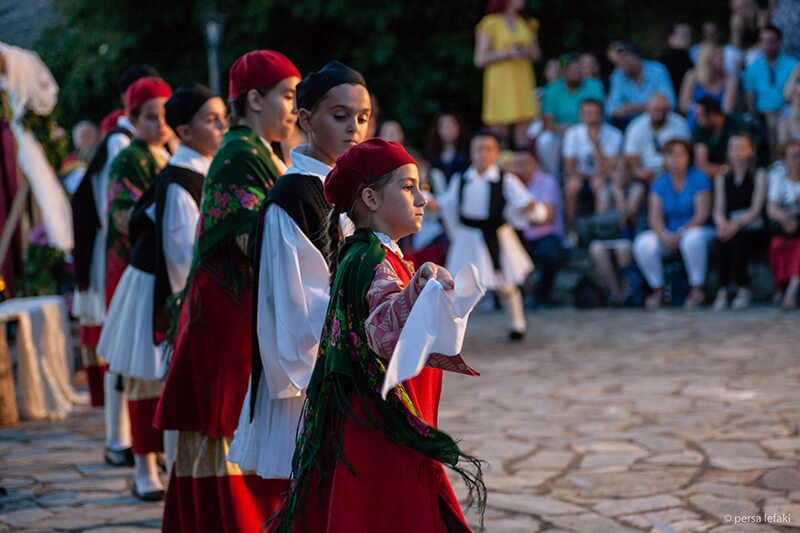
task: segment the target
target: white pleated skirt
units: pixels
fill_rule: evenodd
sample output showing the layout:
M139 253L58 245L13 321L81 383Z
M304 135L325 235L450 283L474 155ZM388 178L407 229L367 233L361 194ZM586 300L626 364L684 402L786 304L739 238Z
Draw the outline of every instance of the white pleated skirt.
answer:
M96 236L93 248L90 270L89 286L86 291L75 290L72 310L72 314L79 319L81 325L92 326L101 325L104 321L106 309L105 302L105 268L106 264L105 253L106 232L102 228Z
M450 234L451 241L446 262L446 268L454 275L467 265L472 264L477 265L480 275L481 281L488 290L498 289L510 284L521 285L532 271L534 267L530 257L513 228L510 224L505 224L497 230L500 250L500 263L501 269L498 273L494 268L491 257L480 230L458 224Z
M243 471L255 471L258 476L268 479L285 479L290 477L292 458L295 447L297 429L303 406L305 395L287 399L270 399L266 383L262 374L258 390L254 421L250 422L250 407L251 387L249 386L243 405L238 426L235 432L228 455L228 461L238 464Z
M153 336L153 318L152 314L154 297L155 276L140 270L132 266L128 266L123 273L108 309L105 322L98 342L97 353L107 359L110 371L127 377L150 381L164 378L165 370L160 347L154 345Z

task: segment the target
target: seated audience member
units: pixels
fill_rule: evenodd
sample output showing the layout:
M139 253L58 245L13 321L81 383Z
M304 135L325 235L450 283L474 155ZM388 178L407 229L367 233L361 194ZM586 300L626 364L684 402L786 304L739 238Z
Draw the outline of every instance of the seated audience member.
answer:
M671 111L668 99L662 93L654 93L648 102L646 112L632 121L625 132L624 152L628 166L634 178L648 184L659 175L663 173L663 157L662 150L667 141L675 139L691 140L690 130L686 120L678 114Z
M646 187L641 183L623 174L618 174L610 185L602 193L598 199L597 210L603 229L594 228L589 250L594 266L598 271L609 293L609 302L613 305L623 305L631 294L628 286L620 274L633 267L633 260L631 251L632 239L646 229L645 199L646 195Z
M602 70L599 62L594 53L585 52L580 54L579 61L582 73L584 78L591 78L602 79Z
M699 100L695 107L695 116L696 124L693 131L695 166L710 176L716 176L719 172L721 165L725 164L728 144L732 135L749 131L748 125L735 114L724 114L718 101L710 97L704 97Z
M686 308L696 307L703 303L705 296L702 288L706 278L709 246L714 237L714 229L708 225L711 212L711 181L704 173L690 165L691 145L684 140L671 140L664 148L666 172L655 180L650 190L648 201L648 222L651 229L638 235L634 241L633 252L636 263L653 292L646 300L646 307L653 310L662 304L664 277L662 259L679 251L685 265L691 289L685 301Z
M390 120L381 124L379 130L378 137L382 138L388 141L396 142L402 145L405 144L405 136L403 127L398 121Z
M791 106L788 112L779 119L778 128L778 140L779 146L784 146L789 140L800 140L800 83L795 83L789 100Z
M766 145L761 147L760 155L767 155L770 161L776 159L778 150L777 137L777 125L779 114L786 103L784 95L784 89L787 82L797 64L797 60L782 51L782 31L772 25L761 28L759 36L759 44L762 54L745 69L743 76L743 84L749 111L756 113L766 133L765 137Z
M714 311L728 308L729 288L733 280L737 287L736 295L731 304L732 309L743 309L750 305L751 298L750 281L747 270L748 263L754 254L765 247L768 240L766 229L764 208L767 188L766 172L755 168L755 150L752 137L745 134L735 134L730 138L728 152L728 166L723 168L723 173L716 178L714 185L714 201L713 216L716 227L714 253L719 279L719 288L713 306Z
M694 64L689 54L689 49L691 42L691 28L689 24L685 22L676 22L671 25L670 32L667 39L667 47L663 49L658 59L668 70L675 94L679 93L683 79L688 70L692 68Z
M774 166L769 173L767 213L769 218L772 237L770 244L770 264L775 282L779 289L776 297L787 310L797 308L800 282L800 141L791 140L782 148L783 164Z
M592 194L604 188L617 168L623 141L623 135L618 129L604 122L602 103L596 100L585 100L580 105L580 123L567 129L565 133L562 152L564 164L565 188L565 220L568 230L572 231L577 213L578 199L579 195L584 188L588 188Z
M712 97L720 103L724 112L729 113L733 111L738 95L738 81L737 76L725 71L723 61L723 48L717 45L704 43L699 48L697 61L694 68L688 71L681 86L679 103L681 112L686 114L690 126L694 126L694 104L704 97Z
M691 47L690 52L690 56L693 62L697 63L700 47L704 44L711 44L723 47L723 58L725 71L736 76L741 72L743 65L743 52L735 46L725 42L725 38L721 26L714 20L703 22L702 29L703 38L701 42Z
M432 174L431 185L433 194L440 194L446 191L449 181L453 174L464 172L470 164L468 149L468 136L462 120L457 116L451 113L442 113L434 120L429 129L425 155L430 165ZM434 173L438 174L438 179L433 178Z
M547 217L539 223L532 223L523 233L523 241L539 273L539 280L534 290L533 307L541 307L548 304L556 276L562 260L564 231L563 214L563 203L559 184L554 177L542 171L534 156L529 152L516 152L513 161L513 172L522 178L533 198L547 209Z
M636 49L630 43L619 43L613 51L617 67L613 72L611 76L607 108L611 123L618 127L623 128L634 118L643 112L652 94L658 92L663 94L668 98L671 108L675 108L676 100L669 73L663 65L655 61L643 60Z
M579 110L582 100L591 99L601 101L605 100L605 92L601 82L595 78L586 78L582 72L578 54L571 53L563 55L560 59L562 76L545 86L542 107L544 130L536 138L537 155L543 169L551 175L559 175L560 161L561 141L567 128L576 124L580 121Z

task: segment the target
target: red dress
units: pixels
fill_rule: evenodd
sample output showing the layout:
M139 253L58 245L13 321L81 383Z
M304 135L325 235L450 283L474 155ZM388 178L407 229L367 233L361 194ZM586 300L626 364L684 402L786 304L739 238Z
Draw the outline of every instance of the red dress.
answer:
M340 461L336 465L332 474L323 478L321 484L318 472L313 473L303 512L299 513L293 528L296 532L307 531L311 533L429 533L446 531L453 533L470 531L442 464L417 451L389 441L381 432L367 425L347 419L344 426L343 450L349 466ZM426 367L418 376L403 383L422 420L436 428L438 421L438 409L442 385L442 370ZM407 286L411 280L411 274L403 261L387 249L386 258L403 284ZM350 401L350 416L365 419L365 410L359 398L353 394Z
M154 424L161 429L180 430L176 463L172 471L165 499L162 532L216 531L225 533L256 532L277 508L288 485L288 480L264 479L250 472L243 472L225 459L237 424L247 388L251 365L251 289L240 289L237 302L225 291L220 283L202 264L194 272L188 283L187 294L181 310L171 366L154 419ZM237 248L230 251L229 257L243 265L248 260Z

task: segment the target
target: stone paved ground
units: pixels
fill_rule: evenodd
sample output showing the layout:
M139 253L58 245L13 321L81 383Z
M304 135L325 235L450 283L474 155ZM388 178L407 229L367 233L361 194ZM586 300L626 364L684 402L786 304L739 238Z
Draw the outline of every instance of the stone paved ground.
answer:
M637 532L668 533L700 531L723 533L799 531L800 517L800 315L764 308L740 313L664 311L653 313L617 311L580 312L567 310L541 312L529 316L531 333L523 344L506 343L500 314L474 314L465 355L483 377L447 376L440 416L442 427L462 440L464 448L489 462L485 476L490 492L485 524L487 532ZM102 414L83 409L65 422L29 424L0 431L0 484L10 491L0 499L0 531L88 531L148 532L158 530L161 505L141 504L129 496L130 471L101 465Z

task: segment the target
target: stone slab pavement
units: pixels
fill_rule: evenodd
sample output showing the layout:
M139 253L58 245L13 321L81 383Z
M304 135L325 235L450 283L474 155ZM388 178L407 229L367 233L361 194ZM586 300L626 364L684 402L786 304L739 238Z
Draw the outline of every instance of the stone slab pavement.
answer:
M487 532L546 532L755 533L800 531L800 314L758 307L744 312L725 312L666 310L656 312L555 310L529 314L529 334L523 342L512 344L506 340L503 317L500 313L475 313L463 354L482 377L447 375L440 412L441 427L460 440L465 450L486 460L485 479L490 491L484 525ZM64 421L27 423L0 431L0 484L9 494L0 497L0 531L33 531L158 532L162 505L140 503L130 495L131 470L102 465L102 412L84 407ZM459 479L453 479L457 494L465 495ZM475 527L479 521L472 511L467 517Z

